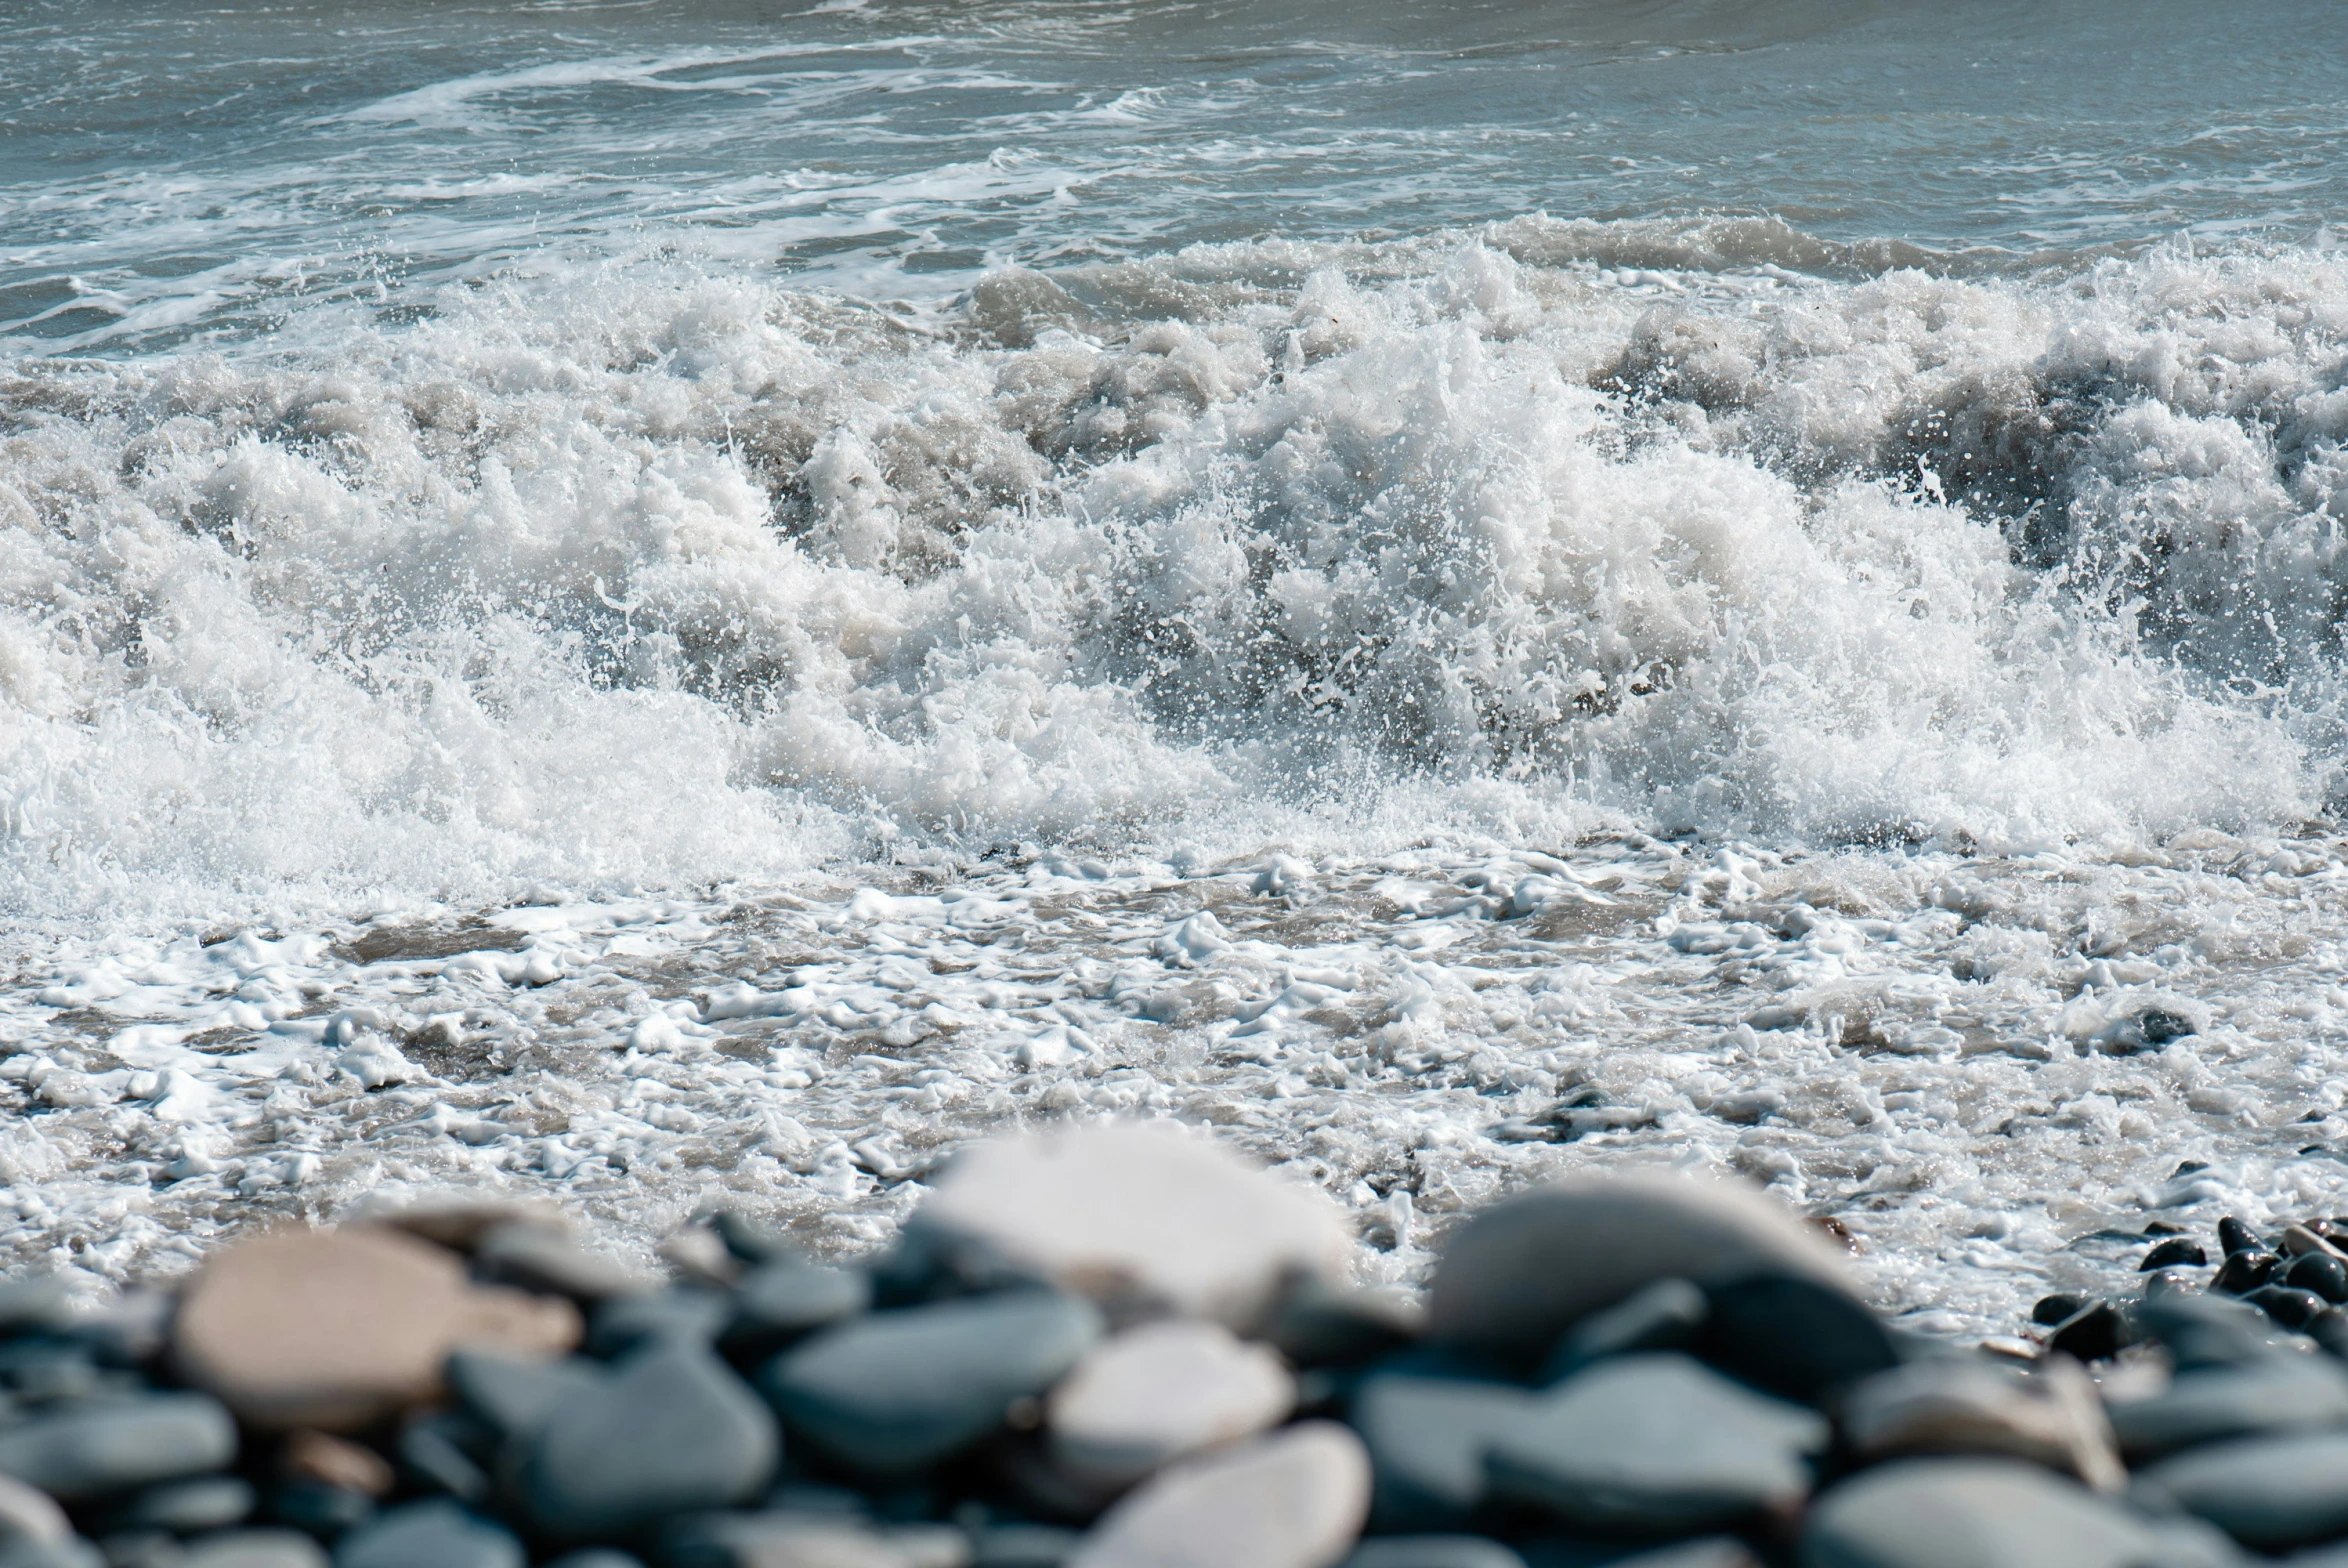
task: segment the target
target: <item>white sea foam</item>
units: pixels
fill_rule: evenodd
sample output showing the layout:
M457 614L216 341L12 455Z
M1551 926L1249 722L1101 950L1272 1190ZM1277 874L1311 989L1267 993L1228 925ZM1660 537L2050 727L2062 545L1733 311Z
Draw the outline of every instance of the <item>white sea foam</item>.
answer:
M1994 1327L2030 1290L2123 1267L2129 1214L2284 1213L2344 1196L2328 1158L2347 848L2301 825L2335 801L2348 265L2321 247L2152 254L2056 274L1938 276L1762 223L1596 225L1529 220L1392 244L1200 246L1160 260L994 275L948 309L879 308L677 263L560 264L441 294L400 322L341 306L300 313L266 347L138 362L20 361L0 384L0 846L17 976L0 996L11 1250L120 1277L219 1223L450 1178L560 1188L634 1235L726 1191L781 1207L828 1247L880 1240L935 1151L1007 1120L1127 1111L1212 1119L1348 1198L1374 1275L1409 1278L1450 1216L1501 1187L1583 1159L1670 1158L1753 1175L1871 1237L1880 1292L1929 1327Z

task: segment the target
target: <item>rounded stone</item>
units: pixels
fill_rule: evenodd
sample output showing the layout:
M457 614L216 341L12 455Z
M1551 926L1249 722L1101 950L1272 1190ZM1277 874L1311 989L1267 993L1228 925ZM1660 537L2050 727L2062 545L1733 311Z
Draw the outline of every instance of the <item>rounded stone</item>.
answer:
M2281 1261L2276 1254L2260 1249L2247 1249L2228 1253L2212 1280L2211 1289L2237 1295L2244 1294L2261 1286L2281 1267Z
M2244 1222L2235 1216L2226 1216L2219 1221L2217 1231L2221 1252L2228 1256L2254 1250L2262 1250L2262 1245L2255 1232Z
M2278 1324L2290 1329L2302 1328L2327 1308L2324 1298L2310 1290L2293 1288L2279 1284L2268 1284L2248 1293L2242 1298L2263 1311Z
M102 1534L159 1530L183 1535L241 1524L251 1514L257 1500L252 1485L240 1477L216 1474L146 1488L105 1511Z
M1571 1524L1598 1531L1686 1535L1731 1528L1797 1506L1810 1489L1809 1456L1825 1449L1830 1433L1825 1420L1809 1409L1756 1394L1684 1355L1654 1352L1602 1362L1540 1397L1521 1419L1498 1430L1486 1448L1486 1470L1494 1492L1551 1512Z
M1100 1315L1088 1302L1056 1292L1031 1290L952 1300L864 1316L824 1331L770 1362L759 1380L790 1431L836 1461L874 1474L893 1475L917 1471L968 1447L1002 1426L1017 1402L1042 1395L1077 1363L1103 1333Z
M2139 1464L2196 1446L2238 1437L2348 1426L2348 1373L2325 1357L2275 1356L2248 1365L2195 1368L2177 1373L2164 1388L2146 1398L2109 1403L2109 1417L2122 1451Z
M2139 1272L2151 1272L2174 1266L2202 1266L2208 1262L2204 1247L2188 1237L2171 1237L2157 1243L2149 1249L2139 1265Z
M2328 1252L2309 1251L2294 1259L2282 1275L2281 1283L2288 1287L2312 1292L2330 1304L2348 1303L2348 1266L2338 1257Z
M828 1268L796 1257L779 1257L750 1268L730 1298L729 1315L722 1332L722 1342L730 1355L759 1355L776 1351L823 1327L867 1311L872 1303L872 1280L864 1271Z
M1218 1324L1178 1318L1138 1327L1095 1346L1051 1393L1046 1409L1052 1456L1070 1476L1084 1484L1111 1489L1126 1486L1184 1454L1255 1433L1285 1418L1296 1402L1295 1380L1270 1347L1242 1342Z
M2163 1568L2229 1568L2236 1560L2224 1541L2176 1522L2153 1523L2037 1466L2007 1459L1907 1460L1867 1470L1824 1493L1806 1514L1796 1557L1799 1568Z
M622 1535L672 1514L736 1506L757 1496L772 1477L781 1453L773 1415L746 1385L705 1349L687 1342L657 1342L620 1363L614 1372L561 1397L539 1420L516 1488L530 1521L552 1537L577 1539Z
M2276 1553L2348 1535L2348 1433L2328 1432L2238 1439L2192 1449L2144 1469L2136 1476L2135 1493L2148 1506L2179 1509L2204 1519L2255 1552Z
M1463 1535L1386 1536L1363 1541L1345 1558L1338 1568L1525 1568L1525 1558L1506 1544L1487 1537Z
M527 1556L521 1541L508 1530L453 1502L430 1501L391 1510L343 1537L336 1545L334 1568L525 1568Z
M1081 1126L977 1145L950 1161L909 1227L974 1242L1073 1291L1111 1304L1212 1318L1245 1332L1263 1321L1294 1274L1341 1276L1350 1253L1349 1232L1335 1203L1320 1191L1273 1176L1206 1136L1173 1122Z
M1757 1189L1656 1173L1582 1174L1500 1203L1467 1222L1456 1234L1435 1271L1428 1296L1430 1338L1531 1365L1583 1317L1615 1304L1651 1282L1676 1277L1703 1284L1770 1271L1803 1277L1835 1290L1848 1290L1839 1258L1817 1230Z
M4 1472L0 1472L0 1543L19 1542L54 1545L67 1541L72 1535L72 1528L64 1512L48 1494Z
M190 1541L179 1568L328 1568L329 1559L325 1551L310 1537L294 1530L266 1529L224 1531Z
M1368 1508L1371 1481L1369 1460L1355 1434L1332 1422L1306 1422L1249 1442L1174 1465L1129 1495L1106 1514L1072 1559L1068 1568L1319 1568L1340 1558L1358 1535Z
M1869 1460L1926 1454L2000 1454L2029 1460L2069 1473L2100 1491L2115 1491L2126 1481L2111 1426L2094 1383L2074 1360L2060 1356L2044 1358L2031 1373L1994 1364L1985 1358L1933 1357L1905 1365L1860 1382L1840 1400L1840 1426L1845 1442L1856 1456Z
M568 1304L473 1286L466 1278L461 1260L445 1249L389 1228L356 1226L337 1231L281 1229L229 1246L208 1260L184 1295L172 1336L175 1361L186 1380L219 1395L245 1422L264 1429L306 1426L332 1431L354 1431L439 1397L442 1366L451 1348L471 1342L538 1354L570 1348L578 1339L578 1315Z
M1512 1384L1382 1373L1364 1379L1353 1399L1352 1421L1372 1458L1374 1479L1373 1524L1383 1531L1456 1529L1472 1522L1483 1506L1487 1491L1484 1455L1494 1438L1529 1413L1534 1396Z
M226 1408L203 1393L169 1393L64 1409L0 1427L0 1470L64 1502L77 1502L221 1469L237 1457L237 1434Z

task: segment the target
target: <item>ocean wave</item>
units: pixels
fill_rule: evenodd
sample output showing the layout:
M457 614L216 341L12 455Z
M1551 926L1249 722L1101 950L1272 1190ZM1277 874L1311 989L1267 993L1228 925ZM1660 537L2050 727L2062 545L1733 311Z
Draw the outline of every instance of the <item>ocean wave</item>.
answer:
M528 883L671 885L788 869L892 835L1152 843L1280 819L1282 832L1427 834L1461 822L1597 820L1820 840L1947 840L2009 845L2308 817L2333 798L2348 451L2348 263L2320 244L1976 270L1891 246L1832 246L1770 221L1607 225L1536 219L1387 243L1204 245L1152 260L990 275L949 309L881 308L680 263L561 264L440 295L402 323L343 306L302 312L266 347L133 364L24 359L0 376L0 871L18 908L59 910L188 887L492 894Z

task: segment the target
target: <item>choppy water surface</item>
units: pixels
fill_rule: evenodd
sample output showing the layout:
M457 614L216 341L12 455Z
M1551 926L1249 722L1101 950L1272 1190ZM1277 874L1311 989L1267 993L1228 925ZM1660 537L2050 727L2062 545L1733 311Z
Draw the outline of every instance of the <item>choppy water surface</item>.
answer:
M1799 7L878 5L839 7L17 7L0 93L0 877L9 909L0 1134L16 1254L122 1276L250 1217L451 1179L552 1188L639 1240L725 1189L786 1210L826 1248L877 1243L952 1143L1020 1120L1132 1110L1217 1122L1357 1208L1368 1273L1408 1279L1459 1208L1559 1165L1636 1157L1745 1172L1861 1236L1886 1301L1952 1332L2004 1329L2028 1295L2123 1267L2144 1224L2339 1208L2341 877L2342 519L2348 516L2348 256L2335 248L2347 76L2320 7L2274 6L2214 28L2190 7Z

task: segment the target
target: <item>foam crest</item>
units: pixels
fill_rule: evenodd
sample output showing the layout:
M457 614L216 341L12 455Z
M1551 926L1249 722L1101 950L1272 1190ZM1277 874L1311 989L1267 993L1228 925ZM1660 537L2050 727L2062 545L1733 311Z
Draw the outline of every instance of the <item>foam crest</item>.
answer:
M1784 236L1740 231L1738 258L1661 255L1655 236L1530 219L1438 243L1198 247L1154 262L993 276L953 311L923 316L651 264L600 265L448 293L406 327L326 308L298 318L269 350L141 365L22 361L0 388L0 696L10 898L36 910L215 886L477 896L533 881L653 886L781 872L894 833L1128 843L1228 832L1361 834L1604 817L1815 839L1961 837L2015 844L2284 819L2322 809L2336 699L2348 276L2322 248L2198 257L2178 249L2036 280L1885 271L1848 281L1796 277L1765 256Z

